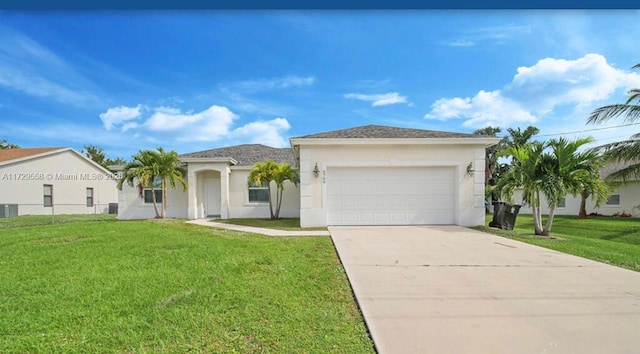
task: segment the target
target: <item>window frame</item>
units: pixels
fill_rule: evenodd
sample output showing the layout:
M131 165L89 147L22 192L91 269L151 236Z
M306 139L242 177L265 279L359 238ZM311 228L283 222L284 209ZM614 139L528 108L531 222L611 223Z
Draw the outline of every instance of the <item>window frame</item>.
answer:
M159 177L155 177L153 183L154 190L156 198L156 203L162 203L162 197L163 199L162 190L162 182L160 178ZM143 200L144 204L153 204L153 199L151 193L151 188L146 186L143 189Z
M268 186L260 187L254 182L253 182L248 186L247 191L247 202L250 204L268 204L269 202L268 190ZM263 191L264 193L264 200L260 199L261 200L252 200L252 195L252 191ZM253 193L253 194L257 194L259 195L263 193Z
M605 202L605 206L612 207L619 207L621 204L621 196L618 192L617 194L609 194L608 197L607 201ZM610 201L612 197L617 197L617 202L616 204L612 203L610 203Z
M563 209L566 208L566 197L563 197L562 199L562 203L559 202L556 207L559 209Z
M92 187L87 187L86 190L86 206L89 207L94 207L94 188Z
M51 184L43 184L43 206L46 207L53 207L53 185ZM47 194L47 186L49 189L49 194ZM48 197L48 202L47 200Z

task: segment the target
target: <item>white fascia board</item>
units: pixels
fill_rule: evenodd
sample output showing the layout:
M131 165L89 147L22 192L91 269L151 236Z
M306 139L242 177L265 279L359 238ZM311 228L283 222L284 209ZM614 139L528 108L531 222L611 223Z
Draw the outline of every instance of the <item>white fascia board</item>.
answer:
M238 164L236 160L232 158L180 158L180 161L187 163L198 163L221 162L228 163L232 165Z
M232 170L236 170L240 171L245 170L243 171L248 171L252 170L253 166L231 166L230 169ZM291 166L293 170L298 170L298 168L294 166Z
M290 139L291 147L309 145L476 145L491 146L497 144L502 138L486 137L479 137L477 138L402 138L384 139L380 138L358 139L351 138L335 139L321 138L315 139L311 138L295 139Z

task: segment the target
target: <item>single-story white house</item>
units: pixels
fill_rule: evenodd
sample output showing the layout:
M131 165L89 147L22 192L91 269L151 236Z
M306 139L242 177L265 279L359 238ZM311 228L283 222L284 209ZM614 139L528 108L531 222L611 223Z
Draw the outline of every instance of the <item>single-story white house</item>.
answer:
M116 186L117 182L117 176L72 148L56 147L54 148L24 148L0 150L0 217L23 215L80 214L109 213L109 204L117 203L118 195Z
M257 144L233 146L179 155L187 171L188 190L183 191L181 186L167 192L167 212L170 217L195 219L209 217L232 218L269 216L265 189L247 185L248 173L255 162L270 160L289 163L299 170L299 186L286 183L281 217L299 217L302 228L332 225L379 225L454 224L467 226L484 224L484 184L485 148L497 143L500 139L460 133L371 125L358 127L290 138L290 149L279 149ZM154 216L149 188L141 194L135 187L125 186L119 194L119 219L150 218Z

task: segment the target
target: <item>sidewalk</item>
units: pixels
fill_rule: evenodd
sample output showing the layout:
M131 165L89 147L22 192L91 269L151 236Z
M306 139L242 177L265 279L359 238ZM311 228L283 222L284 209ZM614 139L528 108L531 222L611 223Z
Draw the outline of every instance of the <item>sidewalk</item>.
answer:
M289 231L254 227L222 223L209 221L208 219L198 219L196 220L188 221L188 223L204 226L244 232L260 234L268 236L330 236L329 231Z

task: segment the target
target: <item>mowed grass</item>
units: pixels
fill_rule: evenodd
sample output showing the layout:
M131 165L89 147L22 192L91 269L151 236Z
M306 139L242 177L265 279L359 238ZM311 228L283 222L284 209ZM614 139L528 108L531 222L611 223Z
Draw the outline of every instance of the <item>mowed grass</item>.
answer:
M82 221L112 221L116 220L116 214L62 214L60 215L25 215L16 217L4 218L0 218L0 230L5 229L20 227L57 224Z
M233 219L217 219L211 221L218 222L239 225L256 227L290 231L314 231L319 230L326 231L327 227L309 228L300 228L300 218L283 218L275 220L255 218L235 218Z
M175 221L86 221L0 230L0 353L55 352L102 352L171 353L196 352L227 353L373 353L374 349L344 273L329 237L275 238L202 227Z
M634 218L606 217L591 217L587 219L579 219L574 216L556 216L552 227L551 238L533 235L533 219L531 215L517 215L515 229L508 231L485 226L473 228L480 230L563 252L606 263L640 272L640 219ZM487 226L494 216L487 215ZM546 215L542 220L546 222Z

